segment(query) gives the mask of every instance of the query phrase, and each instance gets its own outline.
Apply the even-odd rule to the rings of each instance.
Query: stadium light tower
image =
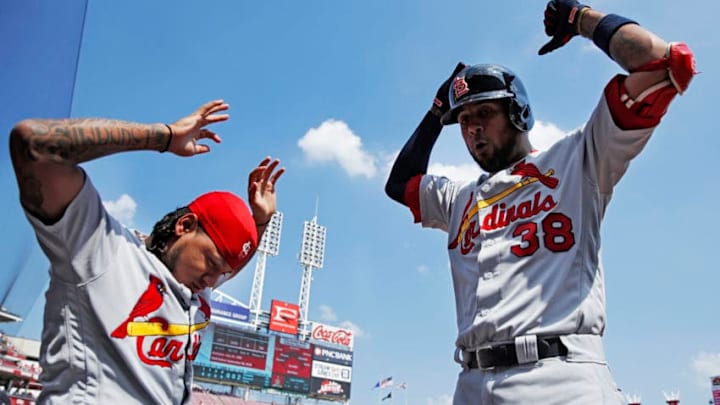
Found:
[[[245,306],[245,304],[218,289],[212,289],[211,300],[224,303],[234,304],[233,305]]]
[[[317,223],[317,215],[315,215],[311,222],[304,221],[303,237],[300,258],[300,262],[303,267],[303,273],[299,298],[301,332],[302,336],[306,336],[308,332],[308,313],[310,294],[310,288],[312,280],[312,273],[314,269],[319,269],[323,267],[324,256],[326,235],[326,228]]]
[[[258,247],[258,253],[256,256],[256,263],[249,305],[251,314],[253,315],[252,323],[256,328],[259,324],[261,311],[261,304],[265,270],[267,256],[277,256],[279,251],[283,214],[277,210],[273,215],[262,237]]]
[[[638,395],[626,395],[627,403],[629,405],[641,405],[641,397]]]
[[[666,400],[666,404],[669,405],[678,405],[680,401],[680,393],[679,391],[673,392],[671,392],[668,394],[663,391],[663,394]]]

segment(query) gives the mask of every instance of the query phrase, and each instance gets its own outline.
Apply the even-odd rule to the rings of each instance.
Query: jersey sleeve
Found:
[[[424,175],[420,181],[418,193],[420,206],[420,222],[423,227],[439,229],[448,232],[450,221],[450,214],[452,211],[452,206],[457,197],[458,188],[456,183],[445,177],[430,175]]]
[[[620,180],[626,171],[632,159],[640,153],[648,141],[655,127],[630,130],[624,130],[617,126],[614,121],[604,94],[589,120],[580,130],[585,141],[586,173],[598,186],[601,193],[611,194],[614,187]]]
[[[121,225],[107,213],[102,203],[100,196],[86,174],[84,185],[78,194],[68,206],[61,219],[50,225],[46,225],[26,210],[25,213],[35,232],[41,248],[50,261],[52,276],[67,282],[76,283],[94,277],[101,270],[94,266],[76,265],[76,260],[84,260],[95,251],[99,243],[104,243],[102,235],[113,230],[118,231]]]

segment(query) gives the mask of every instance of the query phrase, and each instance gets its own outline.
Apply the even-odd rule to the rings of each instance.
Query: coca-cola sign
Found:
[[[347,347],[352,349],[354,342],[354,336],[352,330],[343,329],[317,323],[315,323],[312,329],[311,338],[315,340],[328,342],[334,344]]]

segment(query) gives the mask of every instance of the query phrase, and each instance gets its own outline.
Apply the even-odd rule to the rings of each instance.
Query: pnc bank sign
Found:
[[[348,366],[351,366],[353,361],[353,352],[349,351],[340,350],[322,346],[315,344],[313,354],[313,359],[335,364],[340,364]]]

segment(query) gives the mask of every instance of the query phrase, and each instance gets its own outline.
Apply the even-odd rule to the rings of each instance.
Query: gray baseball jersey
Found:
[[[625,172],[632,158],[638,154],[649,139],[652,129],[625,131],[616,127],[603,97],[586,125],[574,131],[545,151],[535,151],[506,169],[490,175],[482,175],[477,181],[461,184],[442,177],[426,175],[422,178],[419,192],[422,226],[448,231],[448,247],[455,293],[458,331],[457,346],[462,349],[474,349],[492,342],[509,342],[521,335],[560,335],[568,348],[568,359],[604,362],[601,339],[605,325],[605,299],[602,267],[600,257],[600,225],[614,187]]]
[[[210,317],[209,290],[193,295],[189,289],[178,282],[164,265],[148,251],[137,237],[107,213],[95,188],[86,176],[85,185],[57,223],[47,226],[26,212],[34,228],[41,246],[51,263],[49,288],[47,292],[40,355],[42,391],[38,403],[61,404],[75,403],[100,404],[174,404],[189,403],[192,383],[192,361],[198,353],[201,341],[199,331],[207,325]]]

